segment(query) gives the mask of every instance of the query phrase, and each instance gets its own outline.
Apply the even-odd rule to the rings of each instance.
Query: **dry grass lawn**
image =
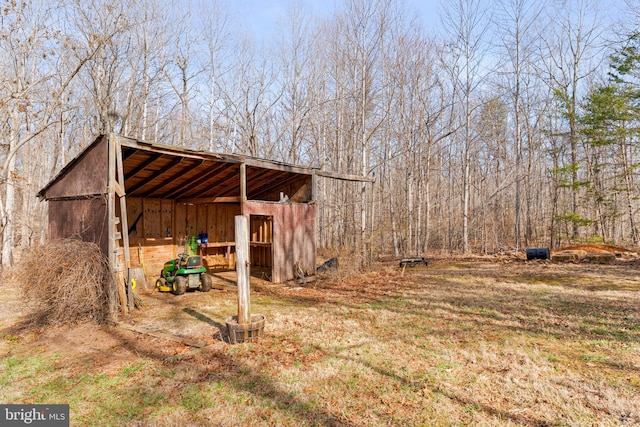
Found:
[[[236,312],[236,297],[232,292],[188,293],[180,297],[157,293],[142,298],[148,306],[122,322],[207,342],[207,347],[198,350],[175,342],[135,333],[121,327],[81,324],[44,330],[20,327],[19,315],[24,309],[10,282],[0,283],[0,403],[70,403],[72,425],[207,426],[321,426],[522,425],[529,426],[640,425],[640,280],[637,266],[623,263],[616,265],[557,265],[541,262],[436,259],[427,266],[399,270],[396,265],[378,265],[372,272],[347,278],[322,280],[304,289],[259,285],[252,290],[252,312],[267,315],[266,334],[254,343],[230,345],[224,341],[224,319]]]

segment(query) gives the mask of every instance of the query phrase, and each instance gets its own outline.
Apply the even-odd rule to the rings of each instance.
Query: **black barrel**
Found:
[[[550,258],[550,253],[548,248],[527,248],[526,251],[526,260],[540,259],[544,260]]]

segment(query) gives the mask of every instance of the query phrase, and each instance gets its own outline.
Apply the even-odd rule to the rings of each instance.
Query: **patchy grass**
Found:
[[[10,328],[11,318],[1,318],[0,348],[0,402],[25,403],[70,403],[72,425],[282,425],[286,426],[327,425],[637,425],[640,421],[640,282],[633,269],[620,264],[589,269],[579,265],[556,266],[539,263],[439,262],[422,269],[381,266],[366,274],[324,282],[302,289],[262,286],[252,292],[252,311],[267,315],[265,335],[253,343],[230,345],[218,338],[226,317],[236,312],[235,294],[221,292],[153,295],[145,298],[149,308],[130,319],[138,325],[209,342],[207,348],[197,350],[114,327],[78,326],[35,331]],[[10,292],[5,285],[0,295]]]

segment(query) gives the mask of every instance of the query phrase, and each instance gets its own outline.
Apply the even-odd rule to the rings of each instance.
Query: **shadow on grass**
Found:
[[[638,302],[633,293],[611,293],[606,290],[600,292],[577,287],[573,282],[570,286],[543,286],[522,282],[514,284],[491,280],[483,270],[477,276],[471,271],[462,279],[449,271],[449,276],[433,277],[432,272],[424,271],[403,280],[399,275],[368,281],[365,286],[346,286],[340,283],[325,283],[315,288],[312,294],[280,294],[280,305],[294,304],[303,308],[321,305],[334,305],[359,310],[366,308],[375,310],[380,309],[403,315],[421,316],[428,319],[439,318],[453,327],[463,322],[468,324],[481,334],[484,329],[501,330],[520,333],[549,335],[561,340],[590,339],[606,339],[622,343],[640,342],[640,318],[636,310]],[[622,269],[621,274],[626,275],[631,273],[626,269]],[[449,333],[452,327],[445,327],[442,332]],[[573,272],[569,270],[565,275],[570,276]],[[504,277],[514,277],[503,272]],[[580,276],[573,280],[580,282]]]
[[[197,319],[210,325],[218,329],[218,333],[214,334],[214,338],[224,342],[230,342],[229,337],[226,326],[221,323],[214,320],[204,314],[197,311],[188,307],[186,307],[181,310]]]
[[[275,307],[286,306],[301,309],[323,305],[349,309],[340,311],[336,316],[362,316],[363,329],[367,328],[364,311],[386,310],[399,316],[416,316],[433,321],[430,332],[445,339],[460,331],[461,322],[471,326],[472,332],[464,331],[462,336],[482,339],[485,330],[512,333],[547,334],[566,341],[575,338],[606,338],[623,342],[639,342],[638,313],[633,310],[637,301],[626,294],[611,294],[578,290],[564,293],[562,286],[539,288],[532,284],[514,287],[498,282],[493,283],[481,274],[465,273],[473,280],[459,283],[451,272],[451,279],[441,275],[434,278],[433,271],[425,270],[403,277],[397,274],[376,277],[361,284],[337,283],[323,283],[299,293],[269,289],[257,293]],[[219,382],[232,391],[250,394],[259,400],[250,410],[259,411],[259,402],[264,402],[296,420],[310,425],[349,426],[349,421],[332,411],[329,405],[308,400],[278,386],[268,366],[264,368],[254,364],[256,355],[235,355],[227,348],[199,350],[182,358],[169,357],[158,340],[132,338],[130,333],[112,327],[110,333],[127,349],[174,372],[153,373],[157,381],[171,384],[177,393],[191,384]],[[413,381],[388,369],[366,361],[316,347],[326,357],[360,364],[378,374],[417,392],[425,387],[452,400],[463,407],[472,406],[493,417],[529,426],[548,425],[550,421],[511,413],[463,397],[432,381]],[[194,309],[184,307],[185,300],[171,297],[167,302],[176,313],[181,312],[222,331],[226,331],[225,325]],[[184,368],[197,373],[194,382],[186,383],[171,377]],[[133,407],[127,419],[142,420],[140,413],[147,403],[132,401]],[[604,320],[610,329],[598,330]],[[145,388],[133,387],[136,392],[143,394]],[[160,396],[155,396],[159,403],[167,401]],[[248,348],[253,344],[239,344]]]
[[[462,407],[475,407],[488,415],[499,418],[501,420],[508,420],[525,426],[538,427],[550,425],[549,421],[532,417],[526,417],[499,410],[471,399],[465,399],[451,392],[439,384],[433,384],[433,381],[412,381],[387,369],[375,365],[366,361],[352,357],[342,355],[335,352],[331,352],[318,348],[319,351],[330,357],[359,364],[377,373],[378,375],[386,377],[417,393],[427,387],[433,392],[444,396]],[[388,419],[389,425],[393,425],[393,419]]]
[[[245,358],[230,355],[226,348],[220,349],[208,348],[199,353],[190,354],[183,358],[166,357],[164,353],[156,349],[150,348],[142,342],[128,338],[115,328],[112,333],[121,340],[122,344],[139,355],[169,367],[174,371],[179,370],[192,370],[197,371],[197,378],[192,384],[217,382],[226,384],[230,389],[238,393],[248,393],[259,399],[270,402],[275,408],[291,415],[294,420],[302,420],[309,425],[340,426],[349,426],[353,425],[334,414],[298,397],[293,393],[288,392],[275,385],[272,379],[272,374],[249,368]],[[182,388],[190,385],[176,380],[175,393],[179,394]],[[199,320],[207,321],[198,316]],[[252,344],[237,344],[241,346]],[[212,324],[218,323],[212,320]]]

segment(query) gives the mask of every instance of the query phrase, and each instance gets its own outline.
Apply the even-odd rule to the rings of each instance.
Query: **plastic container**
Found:
[[[206,233],[200,233],[198,236],[199,244],[203,244],[204,245],[208,244],[208,234]]]
[[[526,251],[526,259],[529,260],[539,259],[543,260],[551,258],[550,257],[550,253],[548,248],[527,248]]]

